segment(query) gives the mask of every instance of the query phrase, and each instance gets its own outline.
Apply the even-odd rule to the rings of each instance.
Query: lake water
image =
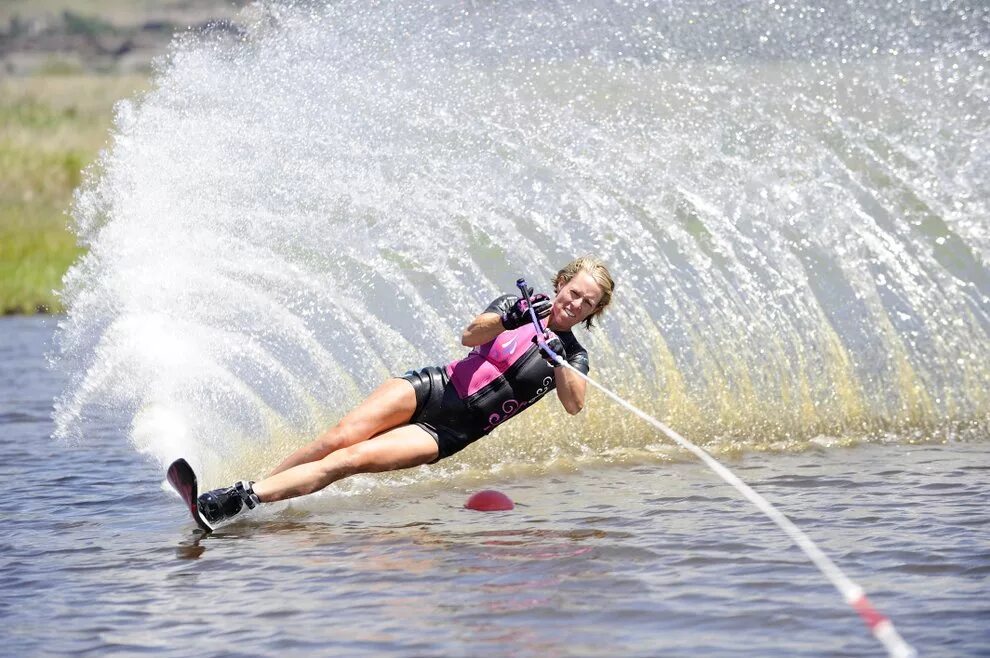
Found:
[[[613,464],[571,465],[465,476],[430,475],[428,466],[411,484],[373,484],[342,496],[331,490],[202,537],[175,496],[163,486],[159,464],[138,454],[122,432],[95,422],[77,445],[52,440],[51,401],[65,383],[43,360],[54,328],[52,319],[0,319],[0,476],[3,482],[0,599],[5,635],[0,654],[12,656],[208,655],[213,656],[880,656],[884,651],[834,590],[777,529],[702,466],[685,459],[663,462],[632,458]],[[723,460],[797,522],[870,596],[923,656],[990,656],[990,504],[988,443],[974,440],[963,443],[865,444],[787,452],[744,451]],[[512,512],[480,513],[462,508],[471,491],[496,487],[517,501]]]

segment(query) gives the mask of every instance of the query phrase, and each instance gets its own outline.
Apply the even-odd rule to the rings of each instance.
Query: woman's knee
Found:
[[[378,473],[403,468],[409,465],[404,462],[410,461],[401,449],[397,449],[393,443],[376,439],[369,441],[361,442],[342,449],[335,454],[339,455],[339,467],[349,475],[361,473]]]
[[[372,441],[355,444],[347,449],[348,453],[349,464],[359,473],[371,473],[384,471],[392,469],[389,451]]]
[[[327,474],[332,474],[346,477],[355,474],[373,471],[374,458],[372,453],[363,442],[343,447],[329,454],[321,460],[321,465]]]
[[[326,456],[334,452],[347,447],[368,438],[360,435],[360,428],[344,419],[328,430],[316,440]]]

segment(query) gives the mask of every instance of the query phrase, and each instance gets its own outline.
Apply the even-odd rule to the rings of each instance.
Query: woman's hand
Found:
[[[549,349],[560,358],[564,358],[566,356],[563,344],[559,337],[549,330],[545,330],[543,336],[544,342]],[[540,354],[547,362],[552,367],[559,367],[560,364],[556,361],[552,355],[548,353],[534,335],[533,342],[539,345],[539,350]]]
[[[540,345],[539,350],[540,354],[554,370],[554,378],[557,396],[567,412],[572,415],[577,414],[583,409],[587,385],[585,380],[558,362]],[[566,355],[562,341],[551,330],[545,330],[544,335],[544,344],[561,359],[565,359]],[[539,345],[536,336],[532,340]]]
[[[507,330],[517,329],[525,325],[531,321],[529,310],[529,305],[525,299],[521,298],[501,317],[503,327]],[[541,294],[531,297],[532,307],[538,318],[542,319],[550,315],[552,307],[552,303],[547,295]]]

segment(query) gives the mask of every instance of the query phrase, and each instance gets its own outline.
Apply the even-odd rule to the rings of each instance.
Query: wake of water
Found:
[[[944,438],[983,433],[990,424],[990,8],[975,4],[858,4],[840,9],[801,3],[503,3],[465,7],[460,3],[257,4],[243,11],[243,32],[184,34],[160,64],[152,92],[118,105],[113,140],[77,195],[74,217],[88,253],[67,275],[56,357],[73,375],[56,408],[57,436],[80,437],[91,415],[109,411],[141,449],[163,462],[184,453],[219,478],[230,468],[263,470],[345,411],[389,374],[457,357],[460,328],[519,276],[543,282],[575,255],[592,252],[607,260],[620,287],[600,331],[579,338],[591,349],[593,375],[677,429],[718,449],[804,446],[816,437]],[[545,403],[464,456],[467,464],[656,454],[657,440],[602,399],[574,421]]]

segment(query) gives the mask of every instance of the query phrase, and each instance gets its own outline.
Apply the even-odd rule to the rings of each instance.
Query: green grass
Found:
[[[140,76],[41,75],[24,78],[7,78],[0,80],[0,313],[62,312],[62,307],[55,293],[67,268],[81,253],[74,236],[68,229],[68,215],[73,191],[81,182],[81,172],[107,143],[114,102],[146,87],[148,81]]]
[[[64,228],[64,219],[56,209],[41,209],[29,207],[4,208],[4,215],[0,215],[0,305],[4,313],[62,312],[61,304],[54,291],[58,288],[65,272],[81,251],[77,246],[75,237]],[[5,216],[8,211],[15,215],[17,219],[12,220]]]
[[[41,17],[63,16],[66,11],[77,24],[82,23],[83,29],[101,29],[108,25],[134,25],[146,20],[161,19],[194,22],[216,17],[231,16],[237,12],[236,5],[246,4],[246,0],[197,0],[193,2],[189,0],[3,0],[0,4],[0,22],[7,24],[13,19],[18,18],[23,20]]]
[[[56,49],[46,54],[29,49],[16,55],[38,58],[31,77],[0,76],[0,313],[62,312],[56,290],[67,268],[81,253],[71,232],[67,229],[73,190],[80,184],[81,172],[108,142],[113,103],[149,86],[144,75],[99,75],[83,71],[94,66],[82,57]],[[1,0],[0,5],[0,32],[7,32],[16,43],[35,27],[71,36],[137,33],[148,22],[184,27],[215,18],[234,17],[249,0],[23,0]],[[167,40],[149,47],[148,57],[164,49]]]

